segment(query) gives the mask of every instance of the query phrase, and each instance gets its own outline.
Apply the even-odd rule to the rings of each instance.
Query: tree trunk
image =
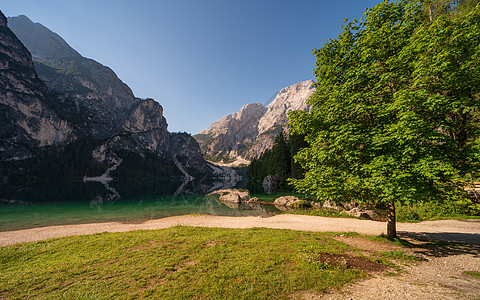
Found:
[[[389,204],[387,212],[387,236],[390,237],[396,237],[396,221],[395,206],[395,202],[393,201],[389,203]]]

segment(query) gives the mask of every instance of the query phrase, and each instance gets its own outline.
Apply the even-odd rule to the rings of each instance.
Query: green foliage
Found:
[[[464,271],[464,275],[465,274],[472,277],[479,279],[480,279],[480,272],[474,271]]]
[[[293,212],[288,212],[290,213],[304,215],[308,215],[325,217],[346,218],[357,218],[350,215],[345,212],[332,209],[324,208],[309,208],[307,209],[300,210],[296,210]]]
[[[269,164],[268,168],[271,172],[271,174],[278,176],[282,181],[286,179],[291,172],[291,155],[290,150],[288,146],[287,141],[283,132],[280,132],[275,139],[275,143],[273,147],[271,152],[271,156],[268,162]]]
[[[277,198],[285,196],[295,196],[301,199],[312,201],[314,199],[311,199],[305,195],[289,191],[278,192],[271,194],[266,194],[262,192],[263,193],[254,194],[256,193],[251,194],[251,197],[257,197],[260,201],[273,203]]]
[[[423,11],[427,21],[430,22],[439,17],[440,16],[454,18],[462,18],[469,12],[480,2],[479,0],[423,0],[422,5]],[[410,0],[413,4],[416,1]]]
[[[461,207],[466,214],[471,215],[475,215],[480,216],[480,203],[478,198],[476,199],[462,198],[456,202],[456,205]]]
[[[299,201],[294,203],[291,207],[292,208],[298,209],[302,209],[311,207],[311,205],[309,201],[305,200],[301,200]]]
[[[386,258],[392,258],[400,260],[411,261],[418,261],[421,259],[417,257],[409,254],[407,254],[403,251],[395,250],[397,251],[391,251],[381,252],[381,255]]]
[[[400,205],[400,203],[396,203],[396,219],[400,222],[417,222],[444,219],[477,219],[478,211],[472,211],[466,203],[462,201],[454,202],[430,201],[428,202],[422,202]],[[356,218],[343,211],[325,208],[315,208],[300,209],[293,211],[294,214],[308,215],[328,217],[335,217]]]
[[[441,15],[432,22],[426,22],[422,6],[415,3],[385,1],[366,12],[362,19],[345,24],[337,39],[328,41],[323,48],[316,49],[316,93],[308,100],[314,109],[311,113],[298,111],[291,114],[290,121],[293,133],[305,135],[309,145],[294,157],[307,171],[304,178],[291,180],[299,191],[314,194],[322,199],[376,203],[398,201],[402,203],[413,203],[441,198],[458,200],[466,195],[461,188],[465,174],[478,172],[479,145],[478,124],[473,121],[479,110],[480,76],[480,10],[478,6],[461,20]]]
[[[339,257],[347,257],[365,260],[365,258],[352,255],[357,249],[335,240],[328,234],[258,228],[250,229],[236,229],[176,227],[162,230],[119,233],[103,233],[86,236],[71,237],[5,247],[0,247],[0,299],[46,298],[82,298],[109,299],[126,298],[211,299],[220,297],[226,299],[286,299],[303,292],[318,294],[336,288],[361,277],[366,277],[366,273],[356,266],[347,267],[341,264],[330,264],[326,267],[321,255],[333,253]]]
[[[434,201],[422,202],[421,201],[408,205],[396,205],[397,220],[401,222],[416,222],[439,219],[467,218],[476,212],[471,211],[463,202],[450,202]]]
[[[287,138],[283,132],[280,132],[276,137],[274,145],[272,149],[265,152],[257,159],[253,159],[248,168],[247,175],[248,179],[249,189],[254,192],[258,192],[262,191],[261,184],[265,176],[270,175],[275,175],[279,180],[281,189],[287,189],[287,178],[302,178],[304,172],[301,166],[293,160],[293,156],[303,147],[307,146],[303,137],[304,136],[293,135]]]

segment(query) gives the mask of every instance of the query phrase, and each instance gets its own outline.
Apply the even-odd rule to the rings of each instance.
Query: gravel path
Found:
[[[238,228],[245,228],[260,227],[309,231],[352,232],[371,235],[379,235],[386,232],[386,224],[382,222],[345,218],[334,218],[299,215],[282,214],[267,218],[255,217],[230,217],[199,215],[192,215],[172,217],[148,221],[138,224],[119,223],[117,222],[54,226],[36,228],[23,230],[0,232],[0,246],[43,240],[51,238],[107,232],[122,232],[136,230],[161,229],[179,225],[188,226]],[[443,220],[439,221],[430,221],[418,223],[397,223],[397,231],[399,235],[440,240],[464,242],[480,245],[480,220]]]
[[[423,258],[423,261],[402,267],[405,271],[399,276],[388,276],[384,274],[377,274],[372,278],[344,286],[341,291],[334,291],[330,294],[318,295],[304,295],[303,299],[327,299],[331,300],[340,299],[430,299],[434,300],[443,299],[480,299],[480,278],[469,275],[464,272],[475,272],[480,275],[480,245],[462,245],[440,244],[434,245],[419,241],[411,240],[416,247],[405,250],[410,254]],[[353,237],[353,243],[345,237],[341,241],[361,249],[382,251],[403,250],[395,246],[391,249],[382,249],[378,243],[373,248],[367,243],[376,244],[363,238],[356,241]],[[389,244],[384,247],[393,247]],[[362,247],[367,244],[366,248]]]
[[[417,265],[406,268],[407,273],[400,276],[390,276],[378,275],[373,278],[355,283],[345,287],[339,292],[320,296],[304,297],[310,299],[327,299],[331,300],[344,299],[393,299],[397,300],[402,299],[429,299],[433,300],[446,299],[480,299],[480,279],[466,275],[463,271],[473,271],[480,272],[480,257],[476,254],[459,254],[446,257],[430,258],[427,262],[423,262]]]
[[[420,247],[410,250],[417,255],[423,257],[425,261],[404,268],[408,271],[402,276],[387,276],[379,273],[375,277],[346,286],[340,291],[334,291],[330,294],[316,295],[307,293],[294,298],[315,299],[453,299],[480,299],[480,279],[466,275],[465,271],[480,272],[480,220],[444,220],[416,223],[397,223],[397,231],[400,236],[408,238],[422,238],[471,243],[463,247],[456,247],[448,245],[431,247]],[[270,218],[250,217],[230,217],[190,215],[153,220],[138,224],[129,224],[116,222],[45,227],[14,231],[0,232],[0,246],[43,240],[51,238],[107,232],[121,232],[139,230],[161,229],[179,225],[188,226],[238,228],[260,227],[309,231],[349,232],[354,231],[361,234],[376,235],[385,233],[386,223],[366,220],[281,214]],[[338,239],[361,249],[383,251],[396,250],[382,248],[379,244],[362,239],[346,238],[339,235]],[[390,244],[386,247],[397,247]]]

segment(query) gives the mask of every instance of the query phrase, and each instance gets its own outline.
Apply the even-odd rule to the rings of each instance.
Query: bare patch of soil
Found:
[[[196,261],[193,260],[189,261],[185,261],[180,263],[174,267],[174,271],[177,272],[179,272],[186,268],[186,267],[195,265],[198,262]]]
[[[373,273],[381,272],[387,269],[387,266],[367,259],[367,258],[353,256],[345,254],[339,254],[325,253],[317,256],[316,258],[320,263],[337,267],[343,267],[347,269],[356,269],[364,271],[367,273]]]
[[[208,247],[212,247],[216,245],[218,243],[215,241],[209,241],[205,243],[204,246],[208,248]]]

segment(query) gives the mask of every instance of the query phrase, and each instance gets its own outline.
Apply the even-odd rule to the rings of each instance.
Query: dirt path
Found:
[[[91,234],[102,232],[122,232],[136,230],[161,229],[179,225],[188,226],[238,228],[245,228],[260,227],[309,231],[354,232],[371,235],[379,235],[385,232],[386,226],[384,222],[344,218],[334,218],[298,215],[283,214],[268,218],[252,217],[230,217],[199,215],[191,215],[165,218],[137,224],[120,223],[116,222],[73,225],[53,226],[14,231],[0,232],[0,246],[43,240],[56,237]],[[457,220],[444,220],[440,221],[430,221],[418,223],[397,223],[397,232],[402,236],[440,240],[464,242],[480,245],[480,220],[461,221]]]
[[[441,245],[425,247],[420,244],[418,248],[409,250],[415,255],[422,257],[424,261],[404,267],[405,271],[401,276],[387,276],[383,274],[378,274],[372,278],[349,285],[343,287],[341,291],[335,291],[329,294],[319,296],[305,295],[303,299],[397,299],[430,299],[435,300],[442,299],[480,299],[480,278],[467,275],[465,271],[480,273],[480,246],[472,245],[459,246]]]
[[[465,271],[480,272],[480,220],[445,220],[417,223],[397,223],[397,230],[400,236],[408,238],[463,242],[473,244],[461,247],[448,245],[439,245],[430,248],[417,241],[418,247],[411,250],[415,254],[424,258],[424,261],[404,268],[407,272],[399,276],[387,276],[379,273],[374,277],[345,287],[340,291],[335,291],[330,294],[322,295],[303,294],[298,296],[305,299],[450,299],[480,299],[480,279],[466,275]],[[138,230],[161,229],[179,225],[188,226],[238,228],[260,227],[309,231],[352,232],[371,235],[385,234],[386,224],[382,222],[343,218],[332,218],[284,214],[268,218],[252,217],[229,217],[190,215],[153,220],[138,224],[129,224],[116,222],[45,227],[14,231],[0,232],[0,246],[43,240],[51,238],[107,232],[120,232]],[[339,235],[338,239],[360,249],[382,251],[389,251],[393,249],[382,249],[382,246],[362,239],[346,238]]]

